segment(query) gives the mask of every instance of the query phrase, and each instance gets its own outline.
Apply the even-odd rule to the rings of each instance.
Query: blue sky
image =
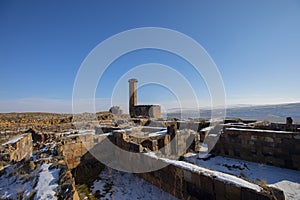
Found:
[[[8,1],[1,0],[0,5],[0,112],[23,111],[42,111],[71,112],[71,107],[73,87],[77,72],[86,56],[100,43],[106,39],[120,32],[139,27],[162,27],[172,29],[186,34],[202,45],[217,65],[224,82],[228,104],[266,104],[290,102],[300,102],[299,80],[300,68],[300,1],[250,1],[246,2],[236,1],[96,1]],[[167,65],[177,70],[188,79],[195,90],[198,101],[204,107],[209,104],[210,98],[204,82],[201,77],[196,76],[191,66],[185,61],[172,54],[156,50],[144,50],[130,53],[119,58],[112,64],[99,84],[95,95],[99,102],[98,110],[108,109],[111,104],[119,104],[126,110],[128,94],[127,90],[123,89],[116,96],[113,91],[119,79],[127,72],[136,66],[148,63],[159,63]],[[167,89],[156,85],[146,85],[138,90],[138,103],[160,103],[167,109],[178,106],[176,103],[170,103],[177,98]],[[191,108],[196,106],[188,101],[190,97],[185,98],[182,106]]]

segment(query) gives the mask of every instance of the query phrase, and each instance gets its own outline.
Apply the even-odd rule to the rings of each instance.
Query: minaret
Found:
[[[127,82],[129,82],[129,113],[131,117],[134,117],[135,115],[134,110],[134,106],[138,105],[137,104],[137,91],[136,93],[137,85],[137,81],[138,83],[137,79],[131,79]]]

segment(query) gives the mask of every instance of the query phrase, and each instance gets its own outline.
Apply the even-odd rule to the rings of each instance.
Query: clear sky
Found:
[[[300,1],[271,0],[261,1],[162,1],[123,1],[63,1],[59,0],[27,1],[1,0],[0,5],[0,112],[23,111],[42,111],[71,112],[73,85],[78,70],[85,57],[101,42],[117,33],[130,29],[142,27],[162,27],[172,29],[186,34],[202,45],[217,65],[224,82],[228,104],[266,104],[292,102],[300,102]],[[122,76],[135,67],[147,63],[160,63],[174,68],[186,77],[196,89],[196,95],[201,106],[205,107],[209,102],[209,94],[206,89],[204,82],[197,77],[187,62],[171,54],[156,50],[144,50],[130,53],[121,57],[112,64],[99,84],[96,97],[99,102],[97,109],[102,110],[108,109],[111,104],[117,104],[126,109],[128,99],[127,83],[117,94],[113,92]],[[139,103],[160,103],[166,110],[179,105],[171,103],[176,97],[167,89],[154,84],[139,88],[138,99]],[[190,103],[188,97],[184,100],[183,106],[191,108],[196,106]]]

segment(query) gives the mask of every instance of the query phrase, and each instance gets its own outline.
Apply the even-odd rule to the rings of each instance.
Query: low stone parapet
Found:
[[[221,200],[228,199],[232,200],[249,199],[275,199],[280,200],[285,199],[283,192],[278,189],[266,186],[262,187],[237,177],[231,175],[213,171],[181,161],[156,158],[149,156],[149,159],[155,162],[165,162],[170,165],[156,171],[145,173],[138,173],[136,175],[180,199],[204,199]]]
[[[33,148],[32,142],[32,138],[31,133],[26,133],[13,138],[5,143],[1,145],[1,151],[0,160],[8,163],[13,162],[17,162],[25,158],[29,158],[31,156]]]

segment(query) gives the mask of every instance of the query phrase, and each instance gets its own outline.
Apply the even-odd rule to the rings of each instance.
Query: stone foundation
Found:
[[[255,162],[268,164],[270,165],[297,170],[300,170],[300,133],[293,132],[279,131],[269,130],[247,129],[235,128],[229,127],[225,127],[223,132],[220,137],[220,138],[212,152],[213,154],[223,156]]]

